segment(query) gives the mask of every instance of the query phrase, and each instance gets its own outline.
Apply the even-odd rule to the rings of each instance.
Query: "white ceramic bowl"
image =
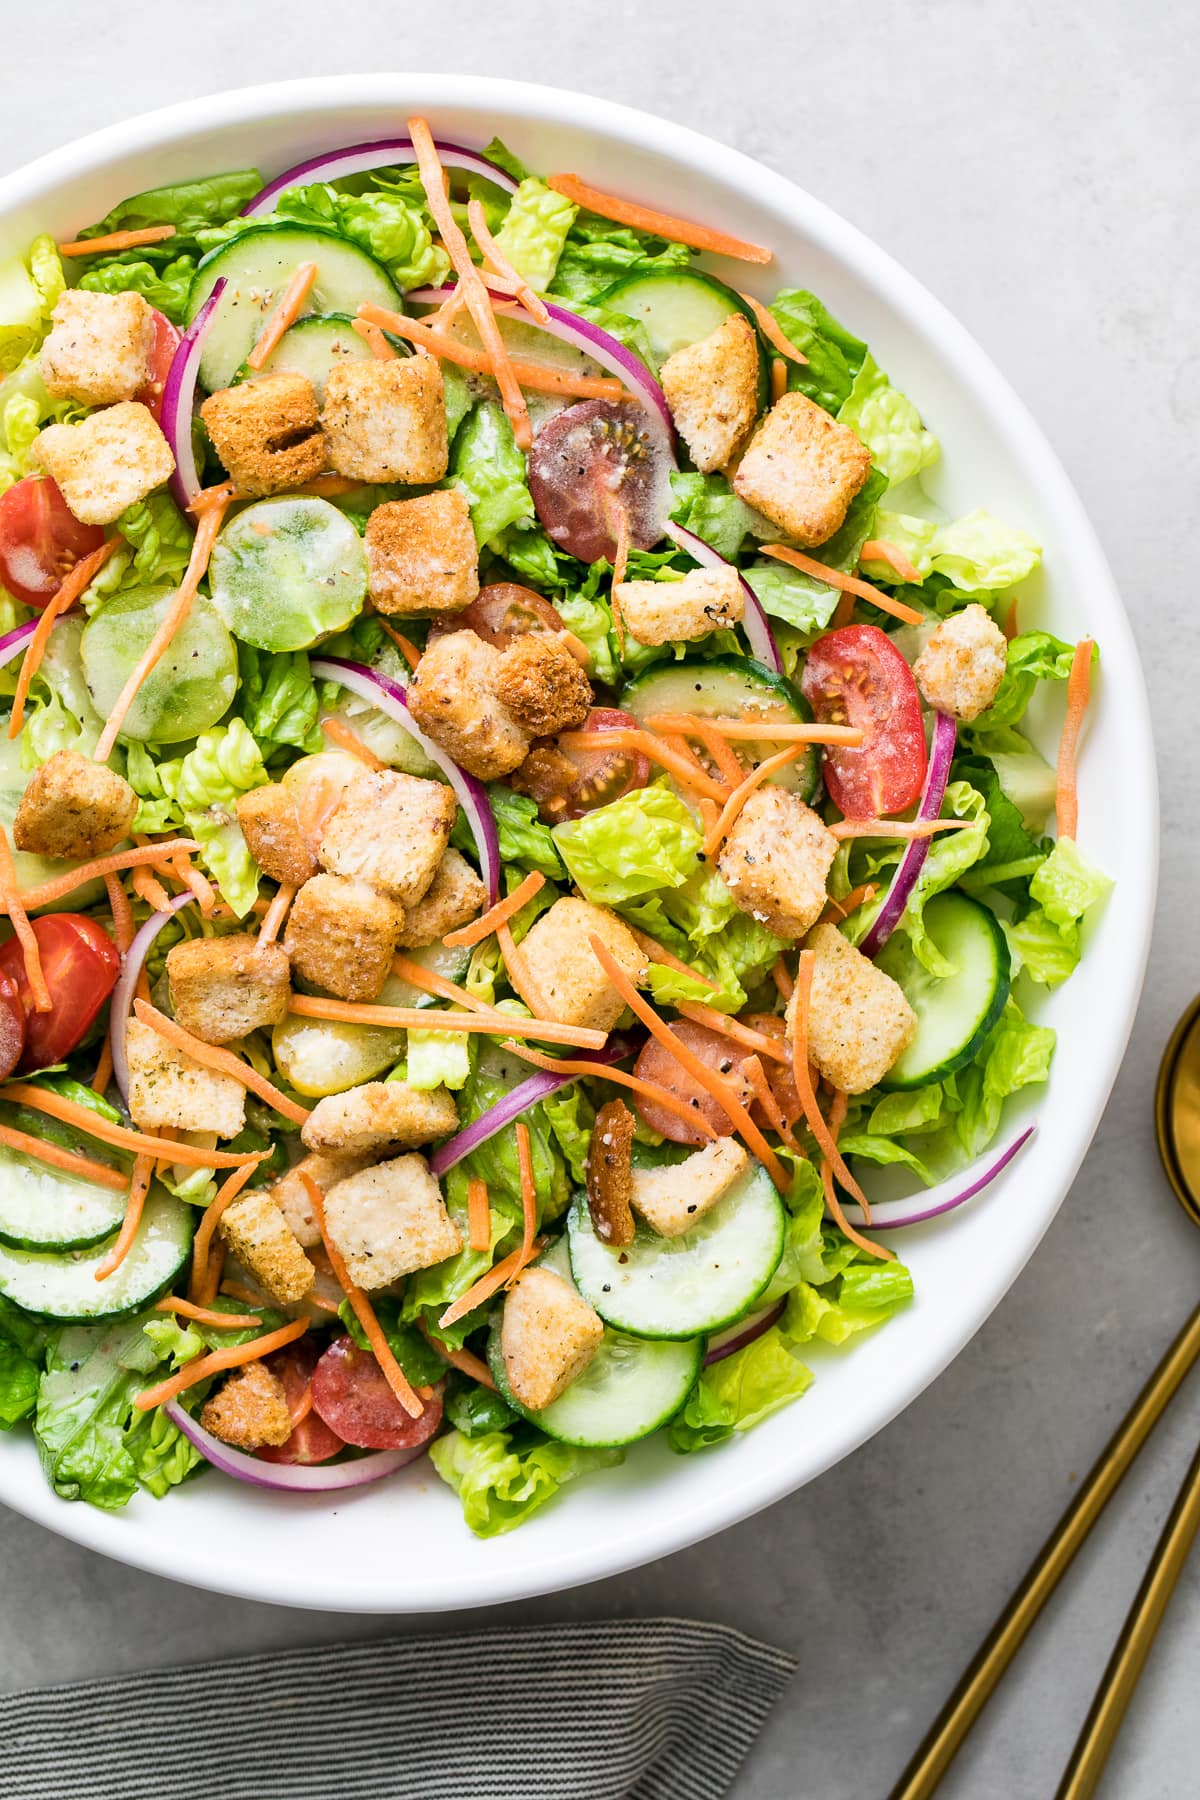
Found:
[[[0,1440],[0,1500],[80,1543],[148,1570],[218,1590],[291,1605],[389,1612],[463,1608],[555,1590],[649,1561],[742,1519],[804,1484],[858,1447],[910,1403],[960,1351],[1015,1278],[1054,1216],[1094,1133],[1127,1042],[1148,951],[1157,864],[1156,780],[1147,702],[1132,636],[1099,545],[1065,474],[1032,418],[970,336],[914,279],[854,229],[782,177],[698,134],[605,101],[515,82],[456,76],[371,75],[257,87],[164,109],[84,139],[0,181],[0,254],[20,250],[38,230],[66,238],[126,195],[151,186],[254,163],[269,175],[321,149],[394,134],[414,110],[429,116],[437,136],[481,145],[497,133],[535,170],[574,169],[598,184],[774,247],[776,265],[742,274],[764,298],[785,281],[810,287],[863,339],[940,437],[945,452],[931,487],[950,514],[982,505],[1033,533],[1045,547],[1045,567],[1021,615],[1068,638],[1094,634],[1104,654],[1081,767],[1081,838],[1087,854],[1119,879],[1077,975],[1040,1010],[1060,1035],[1051,1083],[1011,1119],[1040,1116],[1041,1128],[1008,1173],[972,1207],[903,1237],[918,1289],[914,1305],[848,1353],[813,1354],[818,1378],[805,1398],[742,1439],[685,1460],[655,1442],[630,1455],[623,1467],[583,1483],[512,1535],[480,1543],[465,1530],[455,1499],[425,1464],[390,1483],[330,1501],[263,1495],[213,1475],[160,1502],[143,1497],[115,1517],[57,1500],[45,1486],[30,1437],[16,1432]]]

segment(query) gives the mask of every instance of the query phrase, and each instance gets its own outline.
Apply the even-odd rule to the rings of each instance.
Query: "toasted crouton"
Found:
[[[422,948],[440,942],[446,934],[478,916],[488,899],[486,886],[463,856],[455,849],[447,849],[424,896],[414,905],[406,908],[404,923],[398,941],[400,948]]]
[[[286,1442],[293,1429],[291,1413],[283,1383],[260,1359],[236,1369],[228,1375],[218,1390],[207,1399],[200,1413],[200,1424],[214,1436],[235,1448],[251,1451],[267,1446],[277,1446]]]
[[[564,897],[538,918],[522,942],[522,955],[534,976],[547,1008],[544,1016],[564,1024],[606,1031],[611,1030],[624,1008],[624,1002],[612,986],[589,943],[591,934],[599,937],[628,978],[636,984],[646,979],[647,959],[626,925],[611,911],[573,897]]]
[[[130,1073],[129,1111],[136,1127],[149,1133],[169,1129],[215,1132],[221,1138],[234,1137],[245,1127],[245,1088],[232,1077],[213,1072],[165,1040],[150,1026],[132,1018],[127,1025],[126,1047]]]
[[[678,1237],[692,1228],[728,1191],[749,1165],[747,1152],[732,1138],[722,1138],[674,1165],[634,1170],[631,1205],[661,1237]]]
[[[502,652],[467,629],[450,633],[427,645],[408,688],[408,706],[420,728],[479,780],[500,780],[524,760],[531,738],[498,697]]]
[[[237,1196],[220,1215],[218,1228],[234,1254],[268,1296],[281,1305],[291,1305],[302,1299],[315,1283],[315,1268],[286,1222],[282,1213],[265,1190],[257,1189]]]
[[[138,807],[138,797],[129,783],[116,773],[73,750],[57,750],[34,772],[22,797],[13,824],[13,838],[17,849],[47,857],[76,860],[98,856],[114,848],[127,835]]]
[[[370,1159],[361,1157],[309,1154],[302,1158],[266,1191],[271,1202],[277,1206],[290,1230],[304,1248],[313,1248],[321,1243],[321,1234],[313,1211],[311,1198],[303,1177],[307,1176],[324,1196],[336,1182],[360,1171]]]
[[[286,1014],[290,992],[290,971],[287,955],[279,943],[262,943],[252,935],[238,933],[220,937],[182,941],[169,951],[166,965],[172,1005],[181,1026],[206,1042],[219,1045],[235,1041],[253,1031],[280,1022]]]
[[[662,366],[659,377],[675,423],[698,470],[709,473],[727,463],[753,424],[758,410],[759,356],[756,333],[744,314],[734,311],[706,337],[673,353]]]
[[[674,641],[700,639],[719,629],[735,626],[744,616],[744,595],[736,569],[729,565],[721,570],[695,569],[678,581],[640,580],[618,583],[614,594],[627,630],[642,644],[655,646]]]
[[[466,498],[458,488],[451,488],[382,504],[369,515],[365,534],[369,596],[379,614],[402,616],[457,612],[470,605],[479,595],[477,547]]]
[[[589,1364],[604,1335],[604,1325],[598,1314],[562,1276],[547,1268],[537,1266],[526,1268],[513,1282],[505,1302],[501,1326],[501,1346],[507,1383],[517,1403],[533,1411],[540,1411],[556,1400]]]
[[[404,918],[403,909],[362,882],[328,874],[318,874],[299,889],[289,915],[284,946],[294,969],[305,979],[345,1000],[374,1001],[381,991],[389,973]]]
[[[826,880],[839,846],[820,818],[798,796],[776,785],[764,785],[749,796],[718,854],[718,868],[737,905],[781,938],[802,938],[818,919],[827,900]]]
[[[732,482],[736,493],[803,546],[821,545],[842,526],[850,503],[865,483],[871,469],[871,454],[854,432],[799,392],[788,392],[777,401],[752,438]]]
[[[103,525],[113,522],[128,508],[162,485],[174,471],[174,457],[159,426],[147,406],[133,401],[115,404],[91,415],[78,424],[53,424],[41,430],[32,448],[37,461],[59,487],[71,513],[83,523]]]
[[[312,481],[326,466],[326,454],[312,382],[303,374],[283,371],[251,379],[210,395],[201,405],[201,415],[221,462],[241,490],[251,496],[268,496]]]
[[[524,730],[534,736],[547,736],[583,725],[593,704],[593,693],[586,672],[558,637],[526,632],[501,652],[496,691],[501,703]]]
[[[318,1100],[301,1132],[302,1141],[309,1151],[332,1156],[369,1156],[413,1148],[450,1135],[458,1126],[457,1106],[452,1095],[442,1086],[431,1090],[414,1089],[402,1081],[376,1081]]]
[[[415,356],[406,359],[353,361],[334,368],[327,379],[322,419],[330,465],[340,474],[361,481],[415,484],[440,481],[448,468],[448,442],[443,379],[438,361],[432,356]]]
[[[459,1252],[463,1246],[462,1234],[447,1212],[438,1184],[423,1157],[412,1153],[378,1164],[333,1185],[325,1199],[326,1230],[346,1262],[351,1280],[367,1291],[385,1287],[408,1273],[431,1266]]]
[[[269,878],[281,883],[300,886],[320,871],[320,862],[301,825],[294,795],[281,783],[268,783],[239,796],[236,803],[237,820],[253,859]]]
[[[415,905],[429,888],[447,845],[458,807],[453,789],[441,783],[390,770],[364,773],[348,787],[326,824],[319,851],[321,863],[328,872],[368,883],[402,906]]]
[[[807,936],[806,947],[815,952],[808,1025],[808,1051],[811,1062],[834,1087],[853,1096],[877,1085],[911,1041],[917,1028],[917,1018],[898,984],[855,947],[831,923],[816,926]],[[797,1001],[794,995],[787,1012],[788,1034],[792,1034]]]
[[[964,723],[974,720],[993,703],[1005,672],[1007,645],[1003,634],[983,606],[974,602],[936,626],[912,668],[923,697],[931,707]]]
[[[150,379],[150,360],[155,331],[153,310],[141,295],[131,291],[109,295],[68,288],[54,306],[51,329],[42,346],[39,358],[40,372],[47,391],[56,398],[70,397],[90,407],[133,400]]]

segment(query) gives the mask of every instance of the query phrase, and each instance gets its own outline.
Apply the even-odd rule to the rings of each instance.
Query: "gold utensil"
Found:
[[[893,1790],[889,1800],[929,1800],[1009,1664],[1182,1381],[1200,1355],[1200,1310],[1198,1306],[1164,1355],[965,1672]],[[1200,1451],[1182,1487],[1130,1612],[1056,1795],[1056,1800],[1086,1800],[1093,1794],[1200,1521]],[[1156,1134],[1164,1168],[1177,1199],[1190,1220],[1200,1226],[1200,997],[1176,1026],[1160,1066],[1155,1105]]]

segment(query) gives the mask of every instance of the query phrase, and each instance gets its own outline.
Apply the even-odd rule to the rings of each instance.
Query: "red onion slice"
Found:
[[[312,1465],[267,1463],[246,1452],[236,1450],[210,1434],[176,1399],[164,1403],[165,1415],[212,1466],[238,1480],[262,1489],[305,1494],[322,1494],[361,1487],[387,1477],[425,1454],[428,1445],[377,1452],[343,1463]]]
[[[920,1224],[956,1209],[983,1191],[1004,1171],[1033,1135],[1036,1127],[1032,1124],[1026,1128],[1007,1146],[987,1169],[964,1189],[917,1212],[884,1217],[878,1210],[874,1210],[870,1229],[876,1232],[907,1227]],[[928,1198],[937,1193],[936,1188]],[[948,1181],[943,1187],[951,1185]]]
[[[319,679],[336,681],[368,701],[402,727],[446,776],[464,809],[479,851],[482,876],[488,891],[490,905],[500,898],[501,860],[496,822],[485,786],[465,771],[418,728],[407,707],[405,690],[397,682],[362,664],[338,658],[314,657],[310,662],[311,673]]]
[[[771,1306],[713,1336],[709,1341],[709,1346],[704,1359],[704,1366],[711,1366],[753,1343],[776,1323],[784,1311],[786,1300],[782,1298]]]
[[[242,209],[243,216],[258,217],[272,210],[277,196],[287,188],[311,181],[332,182],[378,168],[416,162],[411,138],[403,137],[362,143],[319,154],[287,169],[261,189]],[[447,142],[434,141],[442,166],[458,168],[485,178],[510,194],[516,193],[518,183],[502,169],[475,150]]]
[[[23,651],[37,628],[38,618],[33,618],[22,623],[0,637],[0,667],[4,666]]]
[[[439,1178],[468,1155],[526,1112],[534,1105],[581,1077],[577,1075],[558,1076],[549,1071],[538,1070],[506,1095],[477,1119],[433,1152],[429,1159],[431,1171]],[[617,1041],[596,1052],[578,1051],[573,1059],[594,1063],[598,1070],[635,1054],[637,1046],[628,1039]],[[436,1014],[431,1014],[431,1028],[435,1026]]]
[[[122,959],[122,969],[112,993],[110,1007],[109,1039],[113,1068],[113,1077],[124,1104],[128,1109],[129,1089],[129,1073],[127,1051],[127,1030],[136,990],[137,980],[152,945],[159,934],[172,917],[185,906],[195,903],[195,896],[188,893],[174,897],[166,910],[154,912],[139,929]]]
[[[753,589],[741,573],[735,569],[745,601],[744,633],[757,660],[777,674],[784,674],[784,664],[766,613]],[[668,520],[664,527],[665,534],[704,568],[715,570],[733,567],[728,561],[696,534]]]
[[[898,926],[928,854],[932,839],[912,840],[907,846],[894,874],[881,908],[859,947],[869,957],[876,956]],[[956,722],[947,714],[935,713],[926,779],[916,815],[919,820],[930,820],[939,817],[945,793],[956,743]]]
[[[161,427],[173,454],[175,466],[169,482],[170,491],[178,506],[186,512],[202,487],[195,459],[192,431],[195,392],[203,345],[227,282],[226,277],[220,277],[178,344],[165,381],[161,411]]]

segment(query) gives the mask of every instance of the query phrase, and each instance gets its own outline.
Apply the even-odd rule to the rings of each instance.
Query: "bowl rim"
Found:
[[[699,1541],[781,1499],[851,1454],[905,1409],[954,1360],[1006,1293],[1051,1224],[1089,1147],[1127,1047],[1149,953],[1158,868],[1157,780],[1148,697],[1129,620],[1093,527],[1054,449],[993,361],[949,310],[897,261],[854,226],[788,178],[699,132],[618,102],[538,83],[475,75],[398,72],[320,77],[253,85],[175,103],[90,133],[0,178],[0,219],[96,167],[179,143],[191,135],[234,126],[250,132],[275,120],[401,103],[413,109],[515,110],[535,122],[596,130],[640,151],[677,161],[704,179],[737,186],[811,238],[881,300],[969,392],[1037,488],[1042,507],[1067,540],[1067,560],[1104,622],[1106,662],[1121,671],[1123,751],[1135,761],[1146,807],[1131,825],[1131,853],[1119,871],[1134,941],[1123,941],[1123,965],[1109,972],[1104,998],[1111,1045],[1099,1082],[1055,1129],[1056,1166],[1040,1211],[991,1270],[986,1296],[881,1395],[868,1395],[842,1445],[796,1469],[785,1457],[759,1466],[718,1504],[646,1512],[634,1527],[599,1547],[583,1544],[547,1563],[504,1553],[512,1538],[493,1540],[487,1572],[444,1569],[437,1576],[388,1580],[378,1570],[351,1591],[317,1567],[287,1569],[288,1589],[269,1570],[187,1569],[183,1535],[138,1532],[136,1522],[59,1500],[35,1469],[36,1486],[9,1480],[0,1454],[0,1500],[67,1539],[147,1571],[212,1590],[291,1606],[393,1613],[466,1608],[553,1592],[638,1566]]]

